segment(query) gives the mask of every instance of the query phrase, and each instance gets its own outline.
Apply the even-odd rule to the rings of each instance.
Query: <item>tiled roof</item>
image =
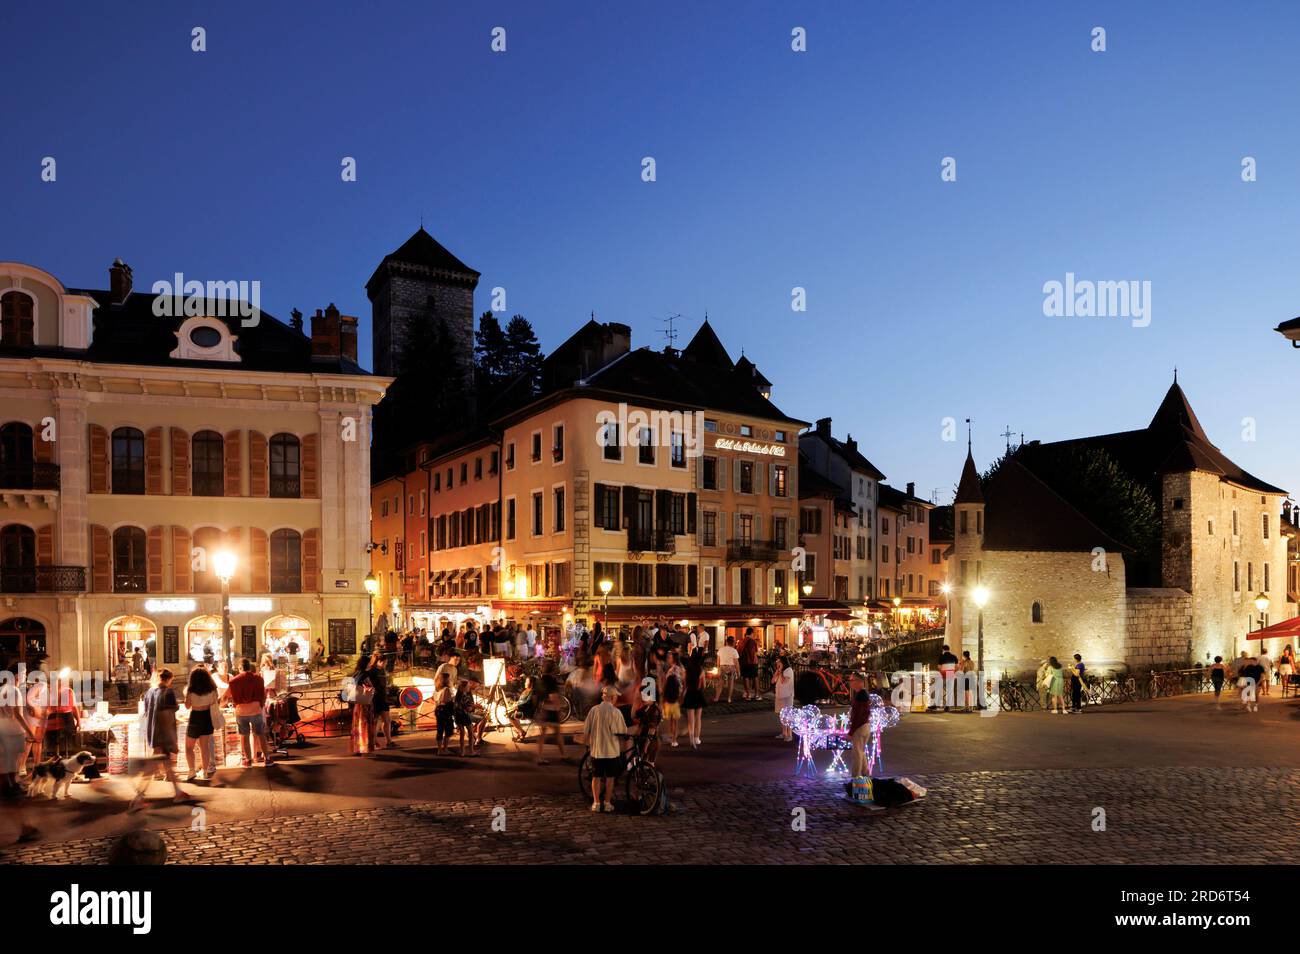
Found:
[[[1005,461],[990,481],[986,497],[984,545],[986,549],[1079,552],[1088,552],[1099,546],[1110,552],[1124,552],[1128,549],[1100,529],[1014,458]]]

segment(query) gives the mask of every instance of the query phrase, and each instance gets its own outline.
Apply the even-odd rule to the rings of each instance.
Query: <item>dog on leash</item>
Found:
[[[60,787],[67,798],[70,784],[77,778],[92,780],[100,777],[95,756],[87,751],[82,751],[66,759],[52,758],[35,766],[32,772],[32,780],[28,789],[28,797],[37,797],[48,791],[49,800],[58,799]]]

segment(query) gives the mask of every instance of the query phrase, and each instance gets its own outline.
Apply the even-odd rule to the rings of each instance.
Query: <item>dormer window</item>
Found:
[[[0,296],[0,346],[30,348],[34,346],[34,298],[19,291],[9,291]]]
[[[170,357],[185,360],[198,360],[240,362],[240,357],[234,348],[235,338],[224,323],[218,319],[210,317],[192,317],[185,320],[175,333],[178,339],[176,348],[170,353]]]

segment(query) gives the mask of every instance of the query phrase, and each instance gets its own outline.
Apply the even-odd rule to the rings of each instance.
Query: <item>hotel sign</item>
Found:
[[[781,444],[758,443],[751,441],[740,441],[729,438],[718,438],[714,443],[715,449],[739,451],[739,452],[782,457],[786,456],[786,447]]]

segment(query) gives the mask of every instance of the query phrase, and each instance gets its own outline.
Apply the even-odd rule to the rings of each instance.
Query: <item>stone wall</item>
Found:
[[[1193,601],[1190,592],[1176,588],[1132,588],[1127,591],[1125,627],[1124,657],[1130,669],[1139,672],[1155,669],[1190,666],[1192,662]]]
[[[456,349],[457,358],[468,373],[473,361],[474,327],[473,285],[440,280],[431,274],[424,274],[408,266],[392,266],[385,282],[380,283],[372,300],[372,326],[374,334],[374,372],[381,375],[395,375],[401,368],[401,357],[405,347],[407,323],[410,319],[431,320],[436,316],[446,322],[448,333]]]

